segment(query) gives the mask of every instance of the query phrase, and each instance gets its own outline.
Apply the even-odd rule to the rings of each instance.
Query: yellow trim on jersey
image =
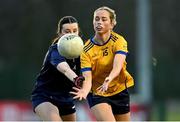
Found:
[[[103,45],[98,45],[93,42],[94,41],[89,39],[85,44],[84,50],[82,54],[81,55],[81,68],[82,72],[90,70],[91,72],[92,70],[92,87],[91,92],[92,92],[97,95],[104,96],[111,96],[116,94],[124,90],[125,89],[134,85],[134,81],[131,75],[127,72],[126,67],[126,60],[124,63],[121,71],[118,77],[115,78],[109,85],[108,91],[103,94],[98,94],[96,90],[100,85],[102,85],[106,77],[109,76],[110,73],[112,69],[113,65],[114,56],[117,54],[120,54],[125,55],[128,53],[127,44],[126,40],[120,35],[112,31],[110,39]]]

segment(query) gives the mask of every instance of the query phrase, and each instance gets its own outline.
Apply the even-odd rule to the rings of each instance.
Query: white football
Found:
[[[67,34],[63,35],[58,41],[57,46],[58,51],[60,54],[61,55],[68,59],[78,58],[83,50],[84,44],[82,38],[75,34]]]

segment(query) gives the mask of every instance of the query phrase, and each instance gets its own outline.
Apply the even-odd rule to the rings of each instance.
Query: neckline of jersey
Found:
[[[103,46],[107,44],[111,38],[111,34],[109,38],[105,43],[102,44],[102,45],[95,42],[94,38],[92,37],[91,36],[90,40],[94,45],[100,46]]]

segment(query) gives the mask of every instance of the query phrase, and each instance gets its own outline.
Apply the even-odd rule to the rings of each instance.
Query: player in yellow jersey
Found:
[[[95,33],[94,37],[88,40],[85,45],[83,53],[81,55],[81,67],[82,73],[85,79],[82,89],[74,88],[75,91],[70,93],[75,94],[74,99],[82,100],[87,98],[92,111],[98,121],[130,121],[130,103],[129,94],[127,89],[135,84],[134,83],[132,76],[127,72],[126,67],[126,63],[125,59],[128,52],[126,40],[120,35],[114,32],[113,33],[113,29],[116,24],[116,16],[115,11],[107,7],[101,7],[94,11],[94,17],[93,22]]]

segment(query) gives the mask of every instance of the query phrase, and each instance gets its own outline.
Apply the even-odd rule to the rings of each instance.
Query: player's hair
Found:
[[[72,16],[66,16],[62,18],[59,20],[57,31],[57,34],[60,34],[62,29],[62,27],[64,24],[71,23],[78,23],[76,19]]]
[[[112,22],[114,26],[117,24],[116,18],[116,14],[114,10],[106,6],[103,6],[99,8],[94,11],[94,16],[96,12],[100,10],[107,10],[105,11],[109,12],[111,22]]]
[[[72,16],[65,16],[63,17],[59,20],[58,25],[57,32],[56,33],[57,35],[55,39],[53,39],[53,44],[57,43],[57,42],[60,37],[61,31],[62,31],[62,27],[64,24],[77,23],[79,22],[76,20],[77,19]]]

